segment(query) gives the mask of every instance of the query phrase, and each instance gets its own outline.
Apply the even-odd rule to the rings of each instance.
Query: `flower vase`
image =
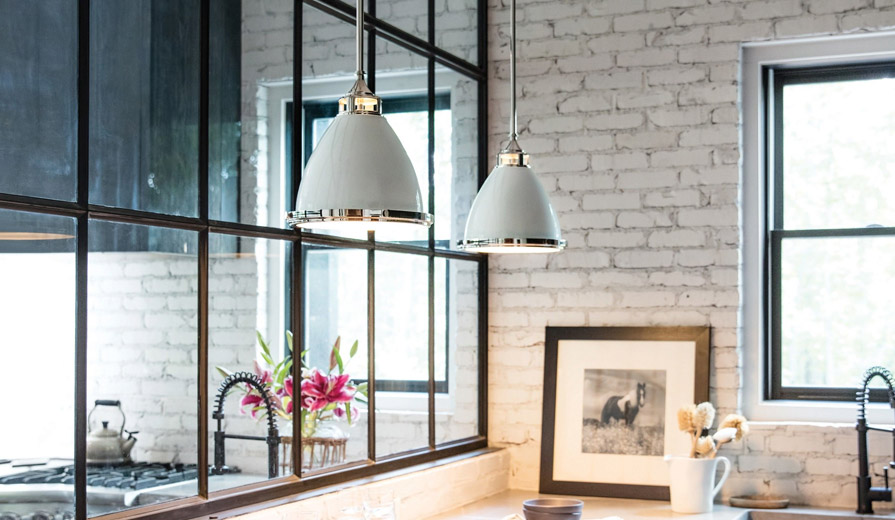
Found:
[[[303,460],[303,469],[309,470],[323,468],[344,463],[346,459],[346,448],[349,435],[333,422],[327,421],[316,421],[311,434],[302,438]]]

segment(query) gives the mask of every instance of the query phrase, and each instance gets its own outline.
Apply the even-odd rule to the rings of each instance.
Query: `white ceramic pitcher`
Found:
[[[698,459],[667,455],[665,459],[669,466],[670,476],[670,490],[672,511],[680,513],[706,513],[712,510],[714,498],[721,489],[729,475],[731,467],[729,460],[723,456],[710,459]],[[723,474],[717,484],[714,483],[718,462],[723,462],[724,466]]]

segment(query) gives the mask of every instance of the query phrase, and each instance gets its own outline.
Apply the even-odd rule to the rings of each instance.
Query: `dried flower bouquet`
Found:
[[[749,431],[749,426],[745,417],[735,414],[730,414],[725,417],[714,434],[710,436],[710,431],[715,421],[716,411],[713,405],[707,401],[697,405],[693,404],[682,407],[678,412],[678,422],[680,430],[689,433],[692,441],[690,454],[690,458],[714,458],[721,446],[735,440],[740,441]]]

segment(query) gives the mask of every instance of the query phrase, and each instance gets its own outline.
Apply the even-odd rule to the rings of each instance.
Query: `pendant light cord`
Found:
[[[517,135],[516,86],[516,0],[511,0],[511,7],[510,44],[509,48],[510,52],[510,86],[511,90],[510,107],[510,130],[509,135],[511,144],[516,139]]]
[[[357,50],[356,65],[356,74],[359,80],[364,80],[364,75],[363,59],[364,53],[363,37],[364,27],[364,0],[356,0],[356,46]]]

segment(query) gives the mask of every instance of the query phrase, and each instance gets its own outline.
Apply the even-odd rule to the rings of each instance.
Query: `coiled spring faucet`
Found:
[[[858,449],[859,475],[857,479],[858,498],[857,513],[862,514],[873,514],[872,502],[877,501],[892,502],[892,490],[889,484],[888,470],[895,467],[895,462],[890,462],[882,469],[885,483],[883,487],[872,487],[869,466],[869,456],[867,442],[867,432],[871,430],[887,432],[893,435],[893,456],[895,456],[895,429],[891,429],[868,426],[866,418],[866,409],[870,395],[869,382],[876,377],[883,378],[888,388],[888,397],[890,406],[895,410],[895,381],[892,374],[888,369],[881,367],[872,367],[863,374],[861,389],[857,394],[858,412],[856,428],[858,433]]]

